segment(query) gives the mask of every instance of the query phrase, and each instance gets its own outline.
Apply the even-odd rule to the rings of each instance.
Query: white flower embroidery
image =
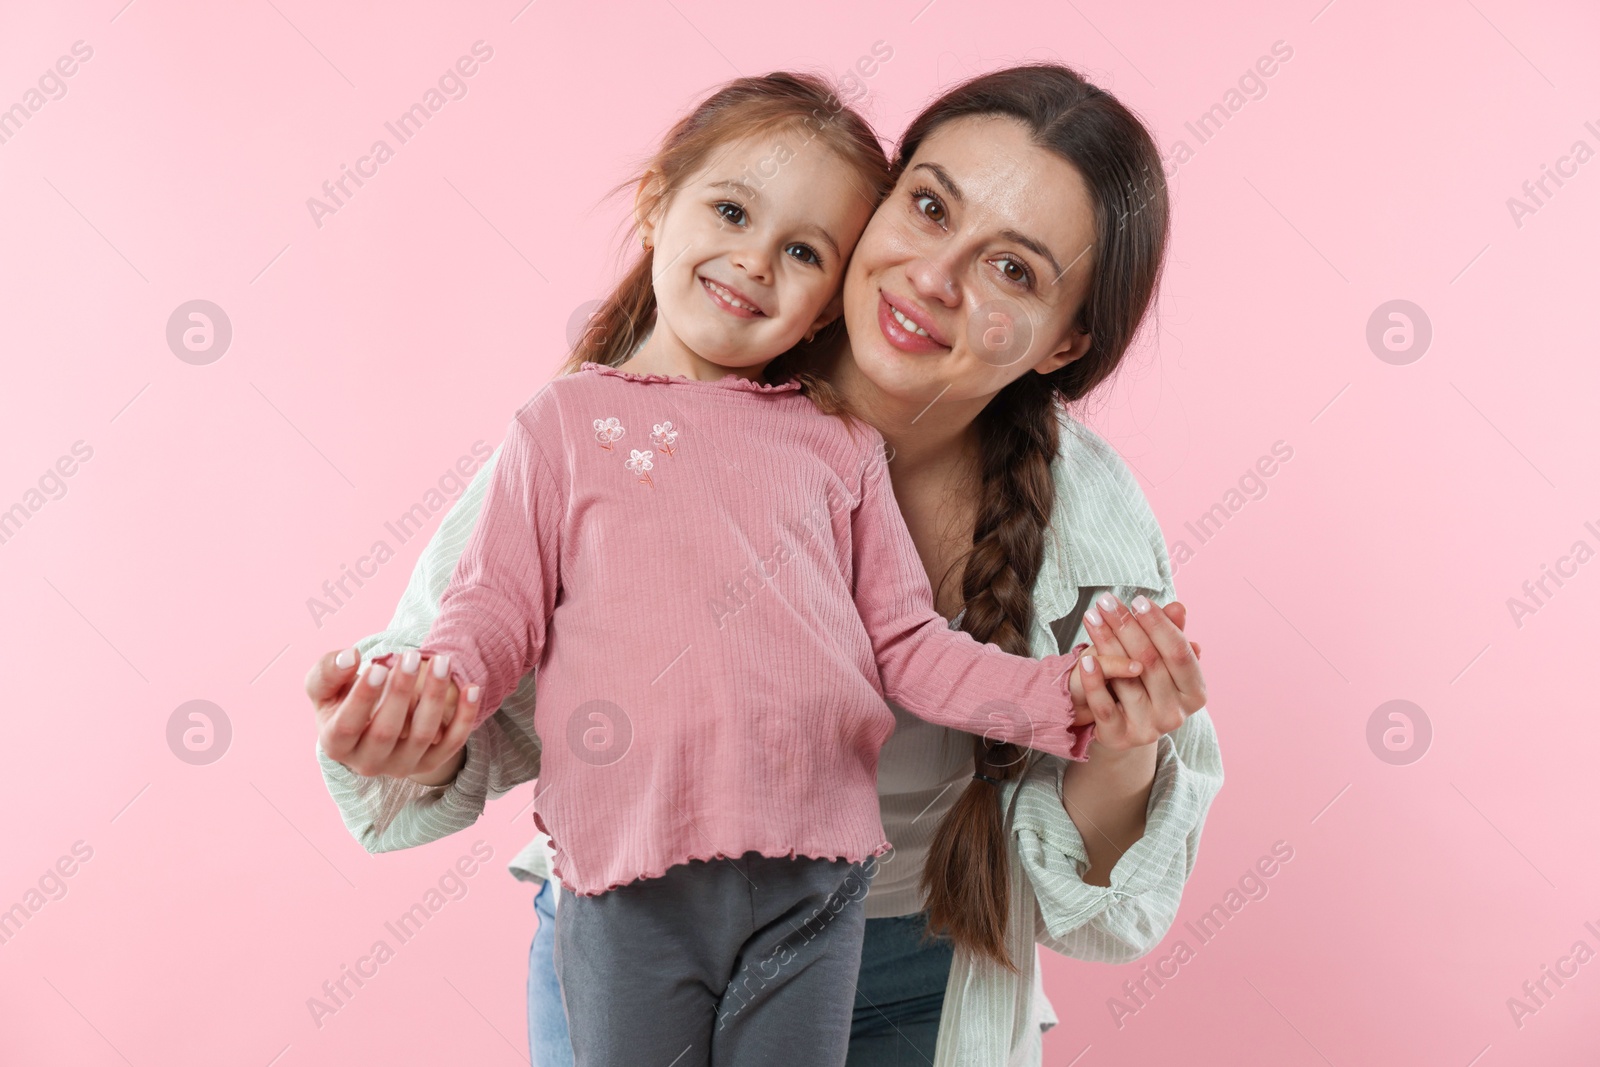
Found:
[[[621,438],[625,432],[617,417],[610,417],[605,419],[594,419],[593,424],[596,438],[601,447],[609,451],[612,450],[612,443]]]
[[[674,454],[673,446],[679,434],[670,421],[666,421],[662,423],[654,425],[651,438],[661,449],[664,454],[670,456]]]
[[[652,450],[641,451],[634,449],[625,464],[626,468],[638,476],[641,482],[653,488],[653,482],[648,472],[654,467]]]

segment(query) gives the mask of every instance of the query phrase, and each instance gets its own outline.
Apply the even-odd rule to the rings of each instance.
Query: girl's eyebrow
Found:
[[[824,228],[814,223],[802,223],[796,229],[813,235],[822,243],[826,244],[834,256],[842,258],[838,243]],[[759,191],[739,180],[725,180],[711,183],[712,188],[723,189],[735,192],[752,201],[760,201]]]
[[[738,193],[752,200],[757,200],[761,197],[758,191],[742,181],[734,180],[726,180],[711,183],[712,188],[724,189]]]

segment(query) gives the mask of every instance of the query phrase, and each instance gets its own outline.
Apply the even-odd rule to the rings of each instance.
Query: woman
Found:
[[[1019,654],[1046,655],[1087,638],[1099,652],[1142,658],[1144,677],[1091,688],[1100,740],[1082,765],[1031,756],[897,714],[897,730],[879,758],[882,820],[896,850],[880,864],[871,886],[850,1063],[909,1062],[912,1049],[937,1065],[1039,1063],[1041,1030],[1056,1021],[1038,983],[1035,942],[1079,958],[1122,963],[1152,949],[1171,924],[1222,769],[1196,660],[1183,637],[1162,535],[1137,484],[1111,449],[1057,406],[1084,397],[1114,371],[1153,298],[1167,235],[1167,204],[1160,162],[1147,131],[1116,101],[1060,66],[1027,66],[985,75],[945,93],[909,126],[899,149],[897,184],[860,239],[846,275],[843,316],[850,342],[813,368],[888,439],[895,492],[928,572],[938,610],[975,637]],[[356,657],[329,653],[307,679],[320,720],[319,759],[349,828],[372,851],[409,847],[471,825],[488,801],[538,774],[533,675],[463,747],[459,729],[432,746],[449,694],[443,682],[427,679],[407,737],[397,737],[411,688],[386,698],[378,725],[368,730],[379,690],[356,682]],[[419,646],[482,502],[493,459],[449,514],[423,556],[389,630],[359,643],[363,656]],[[537,936],[530,962],[530,1027],[536,1057],[563,1052],[558,998],[547,953]],[[545,853],[536,841],[511,865],[520,878],[546,880]]]

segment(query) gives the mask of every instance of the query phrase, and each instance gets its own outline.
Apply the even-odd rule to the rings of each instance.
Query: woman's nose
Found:
[[[960,297],[951,266],[938,259],[924,257],[912,260],[907,269],[908,278],[919,296],[953,307],[959,305]]]

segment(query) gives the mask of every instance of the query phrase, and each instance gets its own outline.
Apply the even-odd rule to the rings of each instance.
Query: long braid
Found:
[[[1054,501],[1050,465],[1057,452],[1060,407],[1087,396],[1116,370],[1154,299],[1169,234],[1169,201],[1162,161],[1148,130],[1124,105],[1065,66],[1045,63],[1012,67],[979,76],[948,91],[913,120],[898,146],[897,167],[907,169],[926,138],[945,123],[971,116],[1000,116],[1024,124],[1036,145],[1070,164],[1084,180],[1093,203],[1095,239],[1081,268],[1089,277],[1074,327],[1092,339],[1085,353],[1046,375],[1027,370],[992,399],[975,423],[982,439],[980,508],[961,583],[967,609],[963,629],[1014,654],[1031,655],[1027,637],[1034,624],[1032,598]],[[949,930],[958,947],[1016,969],[1005,948],[1009,921],[1009,850],[996,785],[975,779],[939,825],[922,880],[931,931]],[[990,746],[975,740],[978,773],[1003,783],[1023,774],[1022,751],[1014,746]]]
[[[972,548],[964,558],[962,628],[980,642],[993,643],[1010,654],[1031,656],[1028,638],[1034,619],[1032,589],[1043,559],[1044,539],[1055,497],[1050,465],[1058,446],[1056,390],[1045,376],[1029,373],[1007,386],[978,416],[982,482]],[[957,941],[1016,968],[1004,950],[1010,887],[1002,815],[991,784],[973,779],[937,829],[921,879],[930,930],[947,932]],[[1002,782],[1022,774],[1025,751],[1017,745],[994,743],[973,737],[977,771]]]

